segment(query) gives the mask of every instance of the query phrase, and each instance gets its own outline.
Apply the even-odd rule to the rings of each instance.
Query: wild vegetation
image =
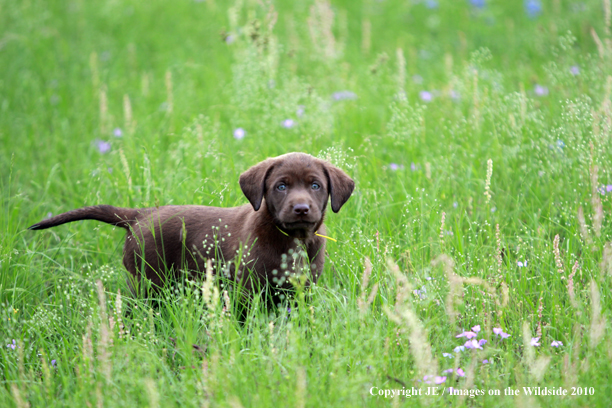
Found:
[[[100,1],[0,0],[0,405],[9,407],[44,406],[228,406],[232,407],[327,406],[612,406],[612,338],[611,334],[612,244],[610,217],[612,201],[612,45],[610,0],[567,1],[427,0],[311,0]],[[242,324],[235,314],[236,300],[212,280],[182,282],[156,306],[130,296],[120,260],[124,231],[89,220],[38,233],[25,228],[48,215],[87,205],[106,204],[128,207],[186,204],[233,206],[247,203],[237,183],[239,174],[264,158],[299,150],[330,160],[356,180],[356,192],[338,214],[327,214],[328,236],[326,270],[318,285],[275,311],[256,304]]]

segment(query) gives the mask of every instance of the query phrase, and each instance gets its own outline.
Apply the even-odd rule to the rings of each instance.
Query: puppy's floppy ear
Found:
[[[275,159],[268,159],[252,167],[240,175],[239,182],[240,186],[243,192],[253,207],[255,211],[259,211],[265,191],[265,183],[268,175],[272,169],[275,162]]]
[[[331,197],[331,204],[333,212],[337,213],[343,205],[350,197],[354,189],[355,183],[345,172],[329,163],[325,162],[324,161],[323,166],[328,179],[329,189],[329,193]]]

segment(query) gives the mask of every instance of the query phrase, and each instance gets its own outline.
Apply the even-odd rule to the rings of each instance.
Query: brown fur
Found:
[[[355,182],[342,171],[326,162],[303,153],[291,153],[268,159],[252,167],[240,176],[241,189],[251,204],[232,208],[223,208],[192,205],[137,209],[120,208],[107,205],[79,208],[34,224],[30,229],[43,229],[78,220],[94,219],[127,229],[123,263],[131,275],[130,286],[135,293],[142,275],[148,278],[156,288],[162,288],[168,281],[177,279],[179,270],[187,270],[192,277],[198,277],[205,271],[207,260],[211,259],[217,272],[238,283],[250,294],[269,284],[277,301],[280,292],[291,288],[291,278],[302,273],[306,265],[310,270],[305,285],[316,283],[324,268],[325,239],[314,234],[326,235],[323,221],[329,196],[333,212],[338,212],[353,192]],[[277,189],[283,183],[286,188]],[[315,182],[320,188],[312,187]]]

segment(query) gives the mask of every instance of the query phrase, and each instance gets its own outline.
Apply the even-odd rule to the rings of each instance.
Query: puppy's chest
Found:
[[[256,240],[250,244],[240,246],[228,247],[228,252],[224,254],[225,262],[230,261],[233,271],[236,266],[240,275],[247,273],[254,273],[260,277],[265,279],[274,286],[285,287],[295,278],[299,276],[310,277],[316,269],[314,261],[308,254],[313,251],[299,241],[295,243],[267,243]]]
[[[273,287],[284,288],[291,286],[302,280],[303,285],[306,280],[312,276],[313,269],[315,266],[313,259],[309,259],[307,247],[298,244],[288,247],[271,249],[264,257],[252,258],[251,265],[258,275],[265,278]]]
[[[262,232],[255,226],[249,226],[249,221],[241,226],[235,222],[222,223],[221,221],[207,228],[199,228],[196,234],[191,234],[192,253],[193,257],[198,260],[198,269],[202,270],[206,263],[206,259],[211,259],[217,272],[228,278],[236,278],[241,279],[248,275],[254,275],[266,281],[273,286],[282,287],[290,286],[296,278],[316,281],[321,272],[322,263],[317,255],[324,250],[324,243],[316,239],[301,240],[282,237],[275,237],[277,231],[272,229]]]

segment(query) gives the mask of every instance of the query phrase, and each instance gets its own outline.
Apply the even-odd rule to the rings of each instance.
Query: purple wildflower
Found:
[[[511,335],[508,334],[503,332],[504,331],[500,328],[493,328],[494,335],[495,334],[501,336],[502,340],[503,339],[510,337]]]
[[[453,202],[453,206],[454,208],[458,208],[458,202]]]
[[[233,135],[236,140],[242,140],[246,135],[246,131],[242,128],[238,128],[234,130]]]
[[[296,109],[296,114],[298,117],[302,117],[304,115],[305,111],[305,106],[303,105],[299,105],[297,111]]]
[[[436,384],[440,384],[446,381],[447,377],[445,376],[436,376],[434,379],[434,383]]]
[[[461,368],[457,368],[457,371],[456,372],[459,377],[465,377],[465,372]]]
[[[540,15],[542,11],[542,5],[540,1],[538,0],[525,0],[524,4],[525,8],[525,10],[529,18],[534,18]]]
[[[226,36],[225,39],[226,44],[232,44],[235,40],[235,39],[234,35],[230,34]]]
[[[489,364],[489,361],[486,359],[485,358],[482,362],[483,366],[485,364]]]
[[[413,161],[410,166],[411,171],[416,171],[417,168],[415,163]]]
[[[105,154],[109,152],[111,148],[111,144],[109,142],[98,139],[96,139],[95,143],[97,148],[101,154]]]
[[[119,128],[115,128],[113,131],[113,135],[118,138],[122,137],[123,134],[121,129]]]
[[[422,299],[426,298],[427,291],[426,290],[425,286],[422,286],[421,289],[419,289],[413,290],[413,293],[417,296]]]
[[[457,353],[461,352],[465,350],[465,346],[458,346],[453,350],[456,354]]]
[[[527,261],[518,261],[517,263],[518,267],[522,268],[523,267],[527,267]]]
[[[13,350],[15,350],[17,346],[16,343],[15,339],[13,339],[12,342],[12,344],[9,344],[5,347],[10,348]]]
[[[353,92],[346,90],[342,91],[340,91],[333,93],[332,98],[337,101],[348,100],[352,100],[357,99],[357,95]]]
[[[454,358],[454,356],[450,353],[442,353],[443,357],[450,358]]]
[[[473,332],[477,333],[481,331],[481,326],[479,325],[477,325],[471,328]]]
[[[576,76],[580,74],[580,68],[576,65],[570,67],[570,73],[575,76]]]
[[[432,93],[427,91],[421,91],[419,94],[420,97],[422,101],[427,102],[427,103],[432,101],[433,97]]]
[[[445,374],[451,373],[455,370],[452,368],[445,370],[442,372]]]
[[[51,364],[53,368],[56,368],[57,366],[57,362],[54,358],[52,361],[51,359]]]
[[[539,341],[540,337],[534,337],[536,338],[532,338],[530,344],[535,347],[539,347],[540,345]]]
[[[294,127],[295,123],[294,120],[290,119],[287,119],[283,121],[282,124],[283,127],[288,129]]]
[[[563,346],[563,343],[560,341],[552,341],[551,346],[556,347]]]
[[[468,340],[464,345],[466,348],[471,349],[482,349],[482,347],[479,342],[478,340],[474,339],[470,340]]]
[[[468,339],[473,339],[471,338],[477,337],[477,334],[471,331],[466,331],[456,336],[456,338],[465,337]]]
[[[395,171],[399,169],[399,165],[395,163],[391,163],[389,166],[390,170]]]
[[[536,96],[547,96],[549,93],[549,91],[547,87],[537,84],[536,85],[534,88],[534,92]]]
[[[479,343],[480,346],[482,346],[487,343],[487,340],[483,339],[480,339],[478,343]]]
[[[606,185],[605,188],[606,192],[612,192],[612,185]]]
[[[432,382],[429,379],[435,376],[431,375],[425,375],[423,378],[422,382],[427,383],[425,384],[429,384]],[[419,381],[421,381],[420,379]]]

